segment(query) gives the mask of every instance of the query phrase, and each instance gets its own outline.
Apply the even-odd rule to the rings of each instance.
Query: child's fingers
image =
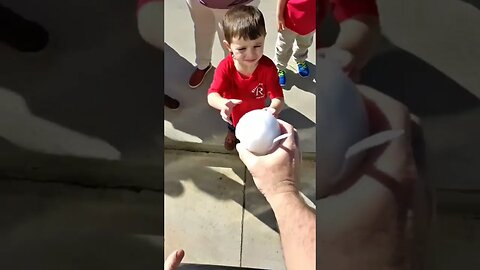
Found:
[[[242,102],[242,100],[236,99],[230,99],[229,102],[230,103],[235,106],[236,105],[243,103]]]
[[[229,115],[223,110],[221,110],[220,113],[222,119],[226,122],[232,124],[229,118]]]

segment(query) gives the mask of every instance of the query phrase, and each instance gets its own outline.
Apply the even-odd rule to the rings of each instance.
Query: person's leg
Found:
[[[195,63],[197,64],[197,68],[204,69],[208,67],[210,63],[211,59],[212,49],[215,31],[214,22],[214,18],[213,13],[211,9],[202,5],[198,0],[187,0],[188,7],[194,24],[195,51],[196,55]]]
[[[23,52],[36,52],[42,50],[47,45],[49,38],[48,32],[40,25],[38,23],[27,20],[12,10],[0,4],[0,42],[3,42],[16,49]]]
[[[288,62],[292,54],[292,49],[296,34],[292,30],[286,29],[277,34],[276,48],[275,50],[274,63],[275,63],[279,73],[279,80],[281,87],[285,86],[286,82],[285,70],[288,64]]]
[[[227,48],[224,46],[223,41],[225,38],[225,37],[222,25],[223,18],[226,13],[229,10],[223,9],[212,9],[214,14],[215,20],[215,25],[218,38],[219,41],[222,49],[223,49],[225,58],[227,56],[229,52]]]
[[[314,32],[311,33],[306,35],[297,35],[296,37],[296,41],[297,45],[295,51],[293,55],[294,59],[297,64],[298,68],[298,72],[300,76],[305,77],[309,75],[309,69],[305,62],[308,56],[308,50],[311,46],[313,44],[313,40]]]
[[[211,68],[211,62],[212,50],[215,33],[215,18],[211,9],[202,5],[198,0],[187,0],[187,3],[194,25],[195,50],[196,56],[195,62],[197,67],[191,76],[189,81],[189,85],[191,88],[195,88],[201,85],[207,73]]]

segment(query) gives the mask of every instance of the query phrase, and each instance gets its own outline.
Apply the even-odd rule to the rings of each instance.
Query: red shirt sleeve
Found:
[[[219,64],[214,74],[213,80],[208,90],[207,95],[213,93],[219,93],[223,98],[224,96],[224,92],[229,88],[230,76],[228,73],[227,61],[224,58]]]
[[[341,22],[345,20],[361,14],[364,15],[369,15],[373,16],[378,17],[378,9],[375,0],[330,0],[331,2],[334,17],[335,17],[338,22]]]

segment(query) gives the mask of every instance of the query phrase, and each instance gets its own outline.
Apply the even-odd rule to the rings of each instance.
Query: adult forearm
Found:
[[[315,211],[306,204],[298,192],[286,192],[267,199],[271,205],[278,223],[285,261],[288,270],[304,270],[315,269],[316,261],[316,218]]]

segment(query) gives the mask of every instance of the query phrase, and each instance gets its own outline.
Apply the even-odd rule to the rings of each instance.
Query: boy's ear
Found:
[[[232,52],[231,47],[230,49],[230,44],[225,40],[223,40],[223,44],[225,47],[226,48],[231,52]]]

